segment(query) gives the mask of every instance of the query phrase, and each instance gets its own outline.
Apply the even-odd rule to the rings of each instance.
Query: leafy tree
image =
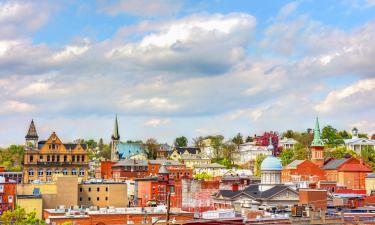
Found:
[[[26,213],[25,209],[19,207],[15,207],[17,208],[13,210],[8,210],[2,213],[1,218],[2,224],[7,225],[22,225],[26,224],[31,225],[45,225],[45,221],[36,218],[36,213],[37,212],[33,211],[29,213]]]
[[[368,146],[363,146],[363,149],[361,151],[361,155],[365,162],[371,167],[374,172],[375,168],[375,152],[374,147]]]
[[[325,141],[325,144],[329,147],[333,147],[337,146],[341,144],[344,144],[342,137],[339,136],[337,130],[331,126],[329,125],[327,126],[325,126],[322,130],[322,139],[326,140]]]
[[[160,146],[157,141],[157,140],[153,138],[148,138],[150,139],[147,139],[144,145],[145,151],[147,155],[148,159],[156,159],[157,157],[157,151],[159,150]]]
[[[180,136],[182,137],[178,137],[176,138],[174,143],[176,147],[186,147],[188,143],[188,141],[186,137],[184,136]]]
[[[294,137],[294,133],[293,130],[286,130],[288,131],[284,132],[282,136],[285,138],[293,138]]]
[[[143,141],[141,140],[134,140],[136,141],[131,140],[127,140],[126,143],[133,144],[143,144]]]
[[[334,148],[328,149],[324,152],[325,157],[331,157],[336,159],[340,159],[344,157],[345,154],[349,154],[353,156],[354,156],[358,155],[352,150],[347,149],[345,146],[339,146]]]
[[[223,156],[225,160],[226,158],[229,162],[229,165],[232,165],[233,163],[233,154],[236,150],[237,149],[237,145],[235,143],[231,142],[227,142],[223,144]]]
[[[205,172],[203,172],[201,173],[195,174],[195,179],[202,180],[207,180],[213,177],[209,174]]]
[[[102,151],[104,147],[104,143],[102,138],[100,138],[98,143],[98,147],[99,151]]]
[[[364,138],[368,139],[368,134],[364,133],[359,133],[358,136],[360,138]]]
[[[260,176],[260,174],[261,176],[260,171],[261,173],[260,168],[263,161],[266,157],[267,156],[263,154],[259,154],[259,156],[258,154],[255,160],[255,166],[254,170],[255,168],[254,175],[256,176]]]
[[[348,139],[352,138],[352,135],[345,130],[341,130],[343,131],[339,131],[337,134],[338,138],[343,139]]]
[[[242,137],[241,133],[239,133],[234,137],[233,137],[231,141],[235,144],[237,145],[237,147],[242,144],[243,144],[243,135]]]
[[[22,166],[24,154],[24,147],[20,145],[12,145],[7,148],[3,149],[0,149],[0,164],[5,167],[6,170],[13,171],[22,171]]]
[[[103,148],[100,152],[99,150],[99,157],[101,157],[105,159],[111,159],[111,146],[107,144],[105,144],[104,143]]]
[[[210,136],[206,138],[209,138],[211,140],[211,144],[213,149],[214,149],[214,155],[217,161],[218,160],[219,160],[222,155],[222,148],[224,137],[221,135],[218,135],[214,136]]]
[[[204,147],[204,142],[203,144],[204,138],[201,136],[193,138],[193,142],[195,147],[201,148]]]
[[[280,154],[279,156],[281,160],[283,166],[285,166],[289,164],[293,161],[294,155],[293,149],[284,149]]]
[[[253,142],[253,137],[249,136],[247,136],[245,142]]]
[[[309,153],[308,148],[307,148],[303,145],[301,143],[297,143],[293,148],[293,160],[304,160],[309,158]]]

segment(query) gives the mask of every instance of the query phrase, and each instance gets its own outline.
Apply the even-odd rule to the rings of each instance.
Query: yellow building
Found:
[[[196,166],[202,165],[206,165],[211,163],[211,159],[205,155],[201,153],[202,154],[189,154],[185,152],[181,156],[181,160],[186,166],[190,168],[194,168]]]
[[[104,207],[108,206],[119,207],[128,207],[127,184],[125,183],[114,183],[116,182],[108,183],[85,183],[79,184],[79,205],[88,206],[95,206]]]
[[[55,132],[45,141],[38,141],[38,137],[35,126],[32,120],[27,135],[25,136],[26,142],[23,169],[23,175],[24,183],[29,183],[36,180],[44,182],[45,181],[51,181],[54,174],[61,174],[65,176],[70,175],[79,176],[80,180],[87,180],[88,176],[88,150],[86,144],[63,143],[56,134]]]
[[[36,213],[36,218],[41,219],[42,219],[42,212],[43,208],[42,203],[42,199],[41,195],[18,195],[17,198],[16,202],[17,206],[21,207],[21,208],[25,209],[26,213],[31,213],[29,212],[35,211]]]
[[[365,179],[366,192],[369,196],[371,193],[375,193],[375,173],[371,173],[367,175]]]

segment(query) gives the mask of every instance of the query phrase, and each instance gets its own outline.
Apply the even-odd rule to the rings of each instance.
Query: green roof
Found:
[[[319,123],[318,118],[317,116],[314,130],[314,138],[311,145],[313,147],[323,147],[324,145],[324,144],[321,138]]]

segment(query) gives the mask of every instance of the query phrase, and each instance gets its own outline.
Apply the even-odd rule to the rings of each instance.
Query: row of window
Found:
[[[58,169],[54,170],[55,175],[56,174],[58,174],[62,173],[64,175],[68,175],[68,169],[64,168],[66,169],[60,170],[59,171]],[[53,171],[51,169],[47,169],[45,172],[47,176],[52,176]],[[79,171],[79,176],[84,176],[85,174],[85,170],[82,168],[80,168]],[[28,171],[28,175],[30,176],[34,176],[34,171],[31,167]],[[78,171],[76,168],[73,168],[71,171],[71,175],[77,175]],[[36,172],[38,172],[38,176],[43,176],[44,174],[44,169],[40,169]]]
[[[123,169],[126,171],[147,171],[148,169],[148,167],[146,166],[127,166]]]
[[[81,197],[80,196],[79,201],[82,201],[84,199]],[[98,197],[95,199],[98,201],[100,201],[100,198]],[[91,197],[88,197],[88,201],[91,201]],[[106,202],[108,199],[108,197],[105,197]]]
[[[84,162],[85,160],[85,155],[72,155],[72,162]],[[56,158],[55,155],[49,156],[51,155],[47,155],[47,159],[46,157],[47,162],[60,162],[60,155],[56,155]],[[30,162],[33,162],[34,160],[34,155],[30,155],[29,158]],[[63,160],[63,162],[67,162],[68,160],[67,155],[64,155]],[[41,160],[43,160],[43,155],[40,155],[39,158]]]
[[[100,192],[100,187],[97,187],[97,192]],[[92,189],[91,188],[90,186],[88,189],[88,190],[90,193]],[[80,192],[84,191],[83,190],[82,186],[81,188],[80,186]],[[107,188],[106,186],[105,191],[108,192],[108,187]]]

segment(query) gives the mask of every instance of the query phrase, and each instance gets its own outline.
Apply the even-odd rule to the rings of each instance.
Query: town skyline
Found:
[[[182,1],[160,0],[147,4],[142,1],[108,2],[61,2],[3,1],[0,5],[4,10],[0,12],[0,130],[0,146],[6,146],[13,143],[20,144],[28,123],[34,118],[42,136],[47,136],[53,129],[66,139],[88,138],[109,140],[115,114],[119,115],[120,131],[125,139],[143,139],[153,137],[163,142],[171,142],[174,137],[184,135],[189,138],[214,134],[232,136],[239,132],[247,135],[273,130],[281,132],[290,129],[301,131],[312,126],[315,117],[319,116],[322,124],[349,131],[354,127],[369,134],[375,133],[375,124],[372,120],[375,110],[373,91],[375,87],[373,57],[375,53],[374,39],[375,35],[375,5],[371,0],[345,1],[328,1],[324,4],[305,1],[274,1],[270,4],[266,2],[233,1],[226,3],[219,1]]]

